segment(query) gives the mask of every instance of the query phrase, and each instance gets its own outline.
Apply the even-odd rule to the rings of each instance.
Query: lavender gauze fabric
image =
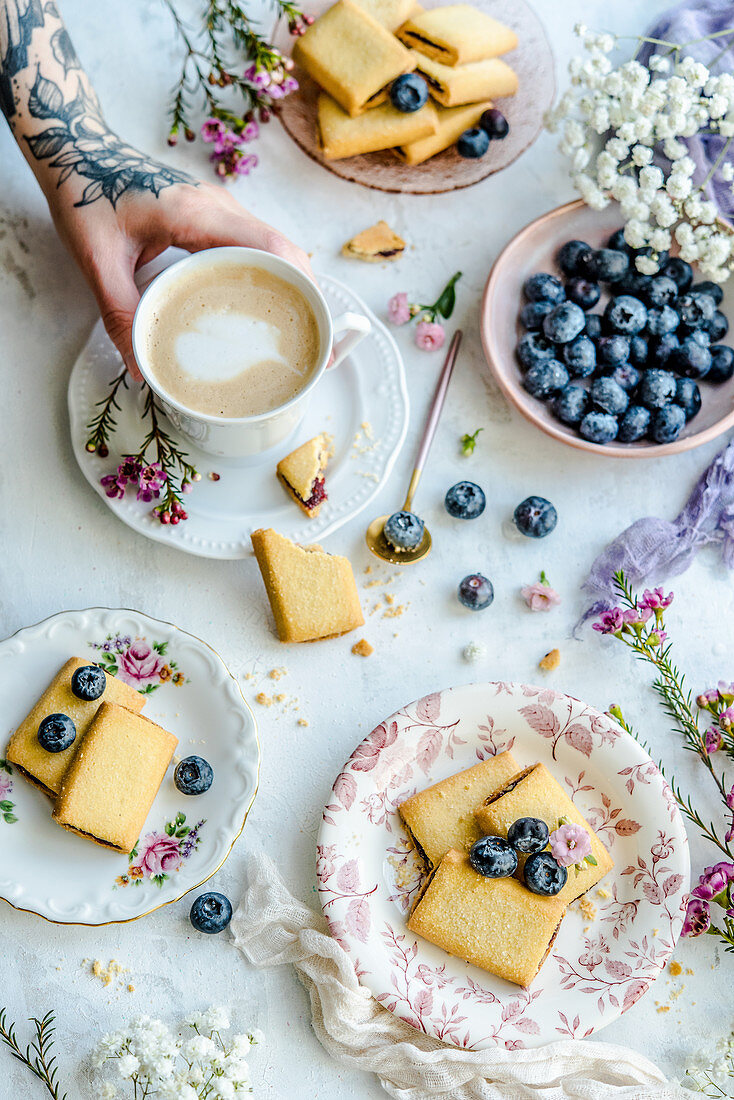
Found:
[[[648,580],[657,582],[685,571],[701,547],[712,542],[720,543],[724,565],[734,568],[734,443],[733,439],[701,476],[681,513],[672,521],[651,517],[640,519],[620,534],[596,559],[582,589],[594,601],[581,622],[615,604],[614,572],[622,568],[633,585]],[[680,44],[691,43],[686,52],[703,62],[715,73],[734,72],[734,34],[707,41],[698,40],[734,27],[734,4],[729,0],[687,0],[666,13],[646,32],[648,37]],[[697,168],[694,178],[701,183],[722,151],[724,139],[716,135],[704,135],[686,139]],[[726,219],[734,219],[734,197],[729,184],[717,173],[706,187],[710,196]],[[664,52],[664,48],[647,43],[638,53],[638,59],[645,64],[654,52]]]

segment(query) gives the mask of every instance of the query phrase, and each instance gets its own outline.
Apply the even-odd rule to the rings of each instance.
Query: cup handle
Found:
[[[362,315],[350,312],[346,312],[333,320],[333,331],[334,335],[332,368],[338,366],[357,344],[370,332],[372,327],[368,318]]]

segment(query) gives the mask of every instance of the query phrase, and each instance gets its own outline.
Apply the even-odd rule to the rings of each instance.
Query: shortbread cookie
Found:
[[[509,751],[489,758],[460,773],[453,775],[414,795],[398,806],[398,811],[418,851],[430,870],[438,864],[449,849],[468,850],[481,835],[474,813],[477,804],[505,785],[510,778],[518,772],[518,765]]]
[[[525,988],[530,986],[548,954],[558,932],[566,906],[556,898],[545,898],[531,893],[514,878],[489,878],[481,875],[472,868],[466,853],[452,849],[447,852],[416,903],[408,921],[409,929],[453,955]]]
[[[464,65],[450,66],[424,56],[414,51],[416,70],[427,82],[431,96],[444,107],[453,107],[485,100],[513,96],[518,89],[518,78],[513,69],[501,59],[493,58],[472,62]]]
[[[437,107],[437,128],[432,135],[407,143],[400,142],[393,150],[405,163],[412,165],[420,164],[454,144],[465,130],[476,125],[484,112],[494,104],[490,101],[449,108]]]
[[[389,31],[393,34],[410,17],[422,10],[414,0],[354,0],[355,3]]]
[[[432,103],[428,102],[416,112],[408,113],[401,112],[388,102],[353,119],[330,95],[323,93],[318,98],[317,111],[319,144],[326,159],[339,159],[390,148],[403,143],[411,143],[435,133],[438,129],[438,119],[436,109]]]
[[[345,634],[365,624],[351,564],[346,558],[326,553],[319,545],[301,547],[272,529],[259,529],[251,534],[252,544],[266,588],[280,641],[297,642],[311,641]]]
[[[384,220],[380,220],[376,224],[356,235],[344,244],[342,248],[342,255],[368,262],[381,262],[385,260],[393,261],[401,256],[405,248],[405,241],[394,232]]]
[[[390,32],[361,7],[349,0],[340,0],[316,20],[303,36],[297,38],[293,50],[293,59],[353,117],[387,99],[390,84],[398,76],[413,69],[412,55]]]
[[[324,474],[329,457],[333,454],[331,436],[325,433],[321,433],[300,446],[282,459],[277,466],[277,476],[290,495],[311,519],[318,515],[321,505],[327,498]]]
[[[77,669],[90,665],[90,661],[75,657],[65,663],[28,715],[12,735],[5,755],[8,762],[16,767],[23,776],[51,797],[58,795],[63,777],[80,748],[92,720],[102,702],[118,703],[135,712],[142,711],[146,698],[134,688],[106,672],[106,688],[98,700],[86,701],[74,695],[71,689],[72,676]],[[38,740],[38,728],[43,719],[54,713],[66,714],[76,726],[76,738],[68,748],[58,753],[52,753],[43,748]]]
[[[53,814],[54,819],[65,828],[127,854],[133,850],[178,743],[175,736],[143,716],[111,703],[103,703],[92,722],[83,743],[63,781]]]
[[[506,838],[509,829],[513,822],[526,816],[542,819],[552,833],[558,826],[560,817],[587,830],[591,841],[591,854],[597,861],[595,865],[584,862],[577,875],[573,866],[568,868],[568,880],[557,897],[568,904],[588,891],[612,869],[614,863],[605,846],[561,786],[542,764],[537,764],[513,776],[504,788],[485,798],[476,810],[477,822],[482,833]],[[520,856],[519,875],[525,858]]]
[[[398,34],[401,41],[428,57],[448,65],[463,64],[499,56],[517,47],[517,36],[513,30],[485,13],[467,4],[457,4],[426,10],[412,17],[399,29]]]

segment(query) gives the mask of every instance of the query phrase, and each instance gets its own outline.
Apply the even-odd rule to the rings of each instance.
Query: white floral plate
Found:
[[[0,700],[6,736],[19,724],[60,667],[71,656],[88,657],[147,695],[143,714],[172,731],[180,739],[175,759],[195,753],[206,758],[215,770],[211,790],[200,796],[183,796],[174,786],[171,766],[157,795],[132,857],[111,851],[64,830],[52,821],[50,800],[0,758],[0,896],[18,909],[31,911],[55,923],[95,925],[133,920],[179,898],[205,882],[220,868],[240,834],[258,788],[259,748],[254,717],[222,659],[205,643],[178,628],[135,611],[95,608],[61,613],[0,642]]]
[[[164,526],[151,514],[152,505],[137,501],[131,491],[122,499],[108,499],[99,479],[114,471],[124,453],[137,451],[144,435],[140,417],[140,388],[134,383],[121,392],[118,428],[106,459],[86,451],[87,425],[96,413],[95,405],[107,395],[109,382],[121,371],[121,360],[99,321],[73,368],[67,392],[73,452],[87,481],[119,519],[149,538],[201,556],[225,559],[242,558],[251,555],[250,533],[257,528],[273,526],[296,541],[317,541],[326,537],[364,509],[387,481],[406,435],[409,411],[403,361],[391,334],[354,292],[329,277],[318,280],[330,309],[335,316],[349,310],[368,315],[373,329],[337,369],[325,372],[297,435],[278,450],[278,455],[253,465],[239,465],[209,456],[185,440],[180,445],[203,476],[186,499],[187,520],[176,527]],[[288,450],[324,430],[334,437],[334,454],[329,464],[327,483],[329,498],[315,519],[308,519],[289,498],[275,477],[275,462]],[[177,439],[176,429],[167,424],[170,434]]]
[[[380,1003],[411,1025],[457,1047],[480,1049],[499,1044],[509,1048],[540,1045],[562,1037],[583,1038],[600,1029],[636,1003],[663,969],[680,934],[690,873],[687,839],[671,789],[644,750],[612,720],[577,700],[551,690],[510,683],[492,683],[445,690],[410,704],[376,727],[356,749],[336,779],[319,836],[317,874],[321,905],[334,936],[350,954],[359,978]],[[590,895],[596,917],[583,916],[577,902],[566,914],[551,954],[528,992],[452,956],[407,930],[406,917],[422,879],[420,863],[395,809],[409,795],[510,747],[520,766],[542,760],[566,789],[612,853],[616,867]]]

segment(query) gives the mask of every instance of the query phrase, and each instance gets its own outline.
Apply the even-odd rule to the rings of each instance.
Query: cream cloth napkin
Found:
[[[480,1051],[462,1051],[415,1030],[382,1007],[358,981],[349,956],[328,933],[325,919],[292,896],[267,855],[250,853],[247,858],[248,891],[231,924],[235,946],[258,968],[291,963],[310,997],[313,1029],[326,1051],[345,1067],[376,1073],[388,1094],[401,1100],[610,1100],[686,1100],[690,1092],[670,1083],[650,1061],[632,1050],[599,1042],[564,1040],[536,1049],[508,1051],[502,1048]]]

